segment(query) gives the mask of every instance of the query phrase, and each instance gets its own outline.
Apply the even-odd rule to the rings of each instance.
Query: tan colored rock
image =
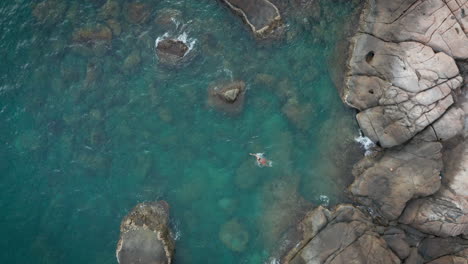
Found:
[[[451,256],[445,256],[432,261],[427,263],[428,264],[468,264],[468,258],[466,257],[462,257],[450,255]]]
[[[415,198],[427,196],[436,192],[440,187],[440,172],[442,168],[441,153],[442,144],[434,142],[413,142],[403,147],[387,150],[376,157],[366,157],[357,164],[353,172],[356,178],[349,189],[353,196],[361,203],[370,207],[388,220],[394,220],[398,218],[404,209],[408,201]]]
[[[422,43],[429,46],[437,51],[441,51],[457,59],[464,59],[468,58],[468,20],[465,15],[468,9],[468,0],[424,0],[412,1],[398,0],[392,1],[378,0],[371,2],[363,15],[364,18],[361,24],[360,31],[368,33],[389,42],[395,42],[414,41]]]
[[[295,257],[303,247],[307,245],[313,237],[314,237],[321,231],[323,227],[327,225],[331,212],[325,208],[320,206],[307,213],[303,220],[293,229],[289,232],[281,239],[282,243],[280,245],[278,250],[275,250],[275,252],[279,252],[279,256],[274,256],[275,259],[279,259],[281,263],[286,263]]]
[[[347,205],[341,205],[331,214],[329,223],[324,227],[314,236],[310,240],[292,259],[286,259],[283,263],[300,264],[331,263],[335,264],[356,263],[380,263],[384,264],[391,263],[401,263],[398,258],[388,247],[385,241],[377,233],[374,226],[369,218],[353,206]]]
[[[363,111],[356,116],[359,124],[365,135],[375,142],[379,143],[384,147],[390,147],[402,144],[410,139],[444,114],[447,109],[453,104],[452,92],[460,87],[462,80],[454,60],[443,53],[434,53],[430,47],[414,42],[388,43],[367,34],[357,34],[353,40],[353,54],[349,63],[349,76],[346,81],[347,87],[345,91],[344,100],[350,105]]]
[[[122,221],[120,228],[120,239],[117,246],[116,255],[117,259],[120,264],[144,264],[148,263],[161,264],[170,264],[172,260],[174,252],[174,242],[168,227],[169,215],[169,206],[164,200],[157,202],[149,202],[138,204]]]
[[[465,112],[461,109],[457,107],[451,107],[443,116],[420,133],[417,137],[427,141],[445,141],[462,134],[464,126],[465,120]]]
[[[444,161],[445,165],[443,187],[433,196],[415,200],[410,202],[399,220],[401,222],[412,226],[424,232],[444,237],[462,235],[468,235],[468,141],[465,140],[457,145],[454,149],[445,153]]]
[[[468,240],[456,237],[457,238],[445,238],[433,237],[431,238],[427,238],[423,240],[418,248],[418,252],[426,261],[430,261],[439,258],[443,256],[453,255],[468,256]]]

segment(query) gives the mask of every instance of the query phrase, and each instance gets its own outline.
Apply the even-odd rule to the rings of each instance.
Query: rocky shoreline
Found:
[[[430,0],[396,1],[370,0],[365,3],[357,32],[351,39],[343,86],[341,92],[343,101],[349,106],[358,109],[356,117],[364,135],[372,140],[378,147],[356,164],[352,172],[355,179],[348,189],[355,204],[341,204],[330,210],[320,206],[309,212],[297,226],[285,234],[276,253],[272,256],[271,263],[311,264],[316,263],[428,263],[435,264],[468,263],[468,114],[468,0]],[[249,21],[252,9],[242,15],[254,33],[263,38],[266,31],[259,32]],[[270,27],[275,28],[280,20],[276,14],[261,21],[271,21]],[[236,3],[235,12],[246,1],[226,1],[232,9],[232,2]]]
[[[348,191],[356,203],[365,206],[339,205],[332,212],[320,207],[308,214],[295,231],[300,237],[299,242],[291,247],[282,248],[281,263],[468,263],[468,127],[467,107],[468,21],[468,1],[401,1],[368,1],[362,12],[358,31],[351,40],[350,52],[342,95],[343,102],[359,111],[356,117],[364,134],[381,147],[355,165],[353,172],[355,179]]]

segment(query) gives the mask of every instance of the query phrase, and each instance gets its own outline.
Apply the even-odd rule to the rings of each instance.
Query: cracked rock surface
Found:
[[[395,42],[402,42],[413,41],[422,43],[429,46],[437,51],[441,51],[456,59],[464,59],[468,58],[468,0],[399,0],[395,1],[381,0],[375,0],[365,11],[363,15],[365,18],[360,25],[360,31],[371,34],[386,41]]]
[[[387,264],[400,263],[399,258],[391,251],[386,242],[376,231],[376,227],[369,218],[358,209],[350,205],[340,205],[332,212],[323,212],[323,208],[319,207],[305,218],[300,226],[303,228],[310,228],[314,231],[311,236],[302,237],[308,239],[301,242],[302,249],[297,250],[297,247],[284,258],[281,263],[301,264],[304,263],[376,263]],[[312,225],[311,220],[318,218],[320,219],[320,225]],[[324,217],[327,217],[327,221],[323,221]]]
[[[467,160],[463,158],[466,140],[459,140],[449,149],[445,142],[443,151],[441,141],[448,141],[461,134],[466,121],[466,110],[457,99],[464,84],[463,77],[467,75],[461,60],[468,58],[467,18],[468,0],[402,0],[392,1],[376,0],[368,2],[362,14],[359,30],[352,40],[351,55],[348,64],[348,73],[345,79],[346,86],[343,98],[347,104],[359,110],[357,119],[364,134],[385,149],[374,157],[365,157],[354,169],[355,181],[350,187],[351,193],[358,202],[370,207],[381,216],[390,221],[397,220],[404,213],[399,220],[424,232],[441,236],[455,236],[466,233],[467,195],[459,192],[460,187],[465,189]],[[457,63],[461,65],[462,73],[458,68]]]
[[[441,153],[442,145],[437,142],[413,142],[401,148],[389,150],[374,157],[367,157],[360,161],[355,167],[353,174],[357,177],[349,188],[356,200],[365,205],[370,207],[388,220],[394,220],[398,218],[404,209],[407,202],[411,199],[430,195],[436,192],[440,186],[440,172],[442,168]]]
[[[442,188],[434,195],[430,197],[418,199],[410,202],[399,220],[401,223],[408,224],[426,233],[444,237],[463,235],[468,236],[468,142],[467,138],[463,138],[454,140],[445,144],[444,162],[445,166],[443,174]]]
[[[379,142],[384,147],[390,147],[399,145],[404,143],[442,116],[453,103],[452,92],[461,86],[462,80],[455,62],[451,57],[441,52],[436,53],[429,47],[417,42],[407,42],[399,43],[385,42],[368,34],[359,33],[353,38],[354,52],[349,63],[349,76],[346,81],[348,88],[345,94],[345,101],[350,105],[362,111],[356,116],[359,124],[365,135],[375,142]]]

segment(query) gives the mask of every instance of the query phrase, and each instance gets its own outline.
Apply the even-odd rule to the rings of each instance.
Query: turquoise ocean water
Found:
[[[121,218],[137,203],[162,199],[171,205],[171,224],[177,238],[175,263],[262,263],[273,253],[284,232],[300,217],[302,212],[329,199],[331,205],[344,200],[343,190],[349,181],[349,165],[362,154],[353,139],[358,134],[352,111],[344,107],[330,77],[333,64],[330,59],[346,25],[356,8],[356,1],[318,1],[312,14],[286,9],[287,34],[284,40],[264,43],[255,40],[244,24],[223,5],[214,0],[148,1],[151,17],[147,23],[136,25],[126,22],[123,9],[114,20],[121,25],[121,33],[101,50],[79,49],[72,41],[72,33],[80,28],[104,23],[100,17],[100,7],[105,1],[93,0],[48,0],[57,19],[52,23],[42,23],[31,13],[39,1],[9,0],[0,2],[0,185],[1,263],[116,263],[115,252]],[[154,41],[168,30],[154,19],[168,8],[180,10],[179,26],[172,34],[185,33],[194,44],[192,62],[179,69],[168,69],[160,66],[154,52]],[[207,87],[222,80],[243,80],[248,85],[243,112],[235,117],[207,107]],[[242,250],[232,251],[220,238],[223,227],[229,221],[237,222],[235,230],[224,230]],[[272,168],[257,168],[249,152],[264,152],[275,163]],[[140,59],[128,66],[129,56],[136,54]],[[249,234],[243,242],[235,240],[238,233]]]

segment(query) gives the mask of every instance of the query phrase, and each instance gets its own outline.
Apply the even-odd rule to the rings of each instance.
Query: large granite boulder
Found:
[[[389,42],[402,42],[413,41],[425,44],[437,51],[441,51],[457,59],[464,59],[468,58],[468,21],[467,17],[468,7],[468,0],[418,0],[414,1],[400,0],[376,0],[370,2],[364,12],[362,21],[360,25],[360,31],[367,33]]]
[[[359,33],[353,39],[353,55],[349,62],[349,69],[344,98],[346,103],[362,111],[356,115],[360,126],[366,136],[383,147],[391,147],[404,143],[442,116],[453,103],[452,92],[460,87],[462,81],[455,61],[443,52],[436,53],[429,47],[417,42],[392,43],[383,41],[368,34]]]
[[[164,201],[148,202],[139,204],[123,219],[120,228],[120,239],[117,246],[116,255],[117,259],[120,264],[138,264],[136,263],[146,264],[150,263],[157,264],[170,264],[172,260],[174,252],[174,241],[168,226],[169,216],[169,205]]]
[[[430,197],[418,199],[410,202],[399,220],[401,222],[412,226],[424,232],[444,237],[463,235],[468,235],[468,140],[454,142],[454,147],[444,152],[444,160],[445,168],[443,172],[443,184],[440,190],[434,195]]]
[[[276,6],[268,0],[223,0],[228,6],[232,10],[239,15],[250,28],[255,35],[262,38],[267,37],[280,30],[282,24],[280,12]]]
[[[462,80],[454,60],[468,58],[467,16],[468,0],[455,1],[433,0],[395,1],[378,0],[368,1],[361,16],[359,32],[353,39],[350,50],[352,54],[349,62],[343,98],[347,104],[362,111],[356,116],[364,134],[384,147],[391,147],[404,143],[441,117],[453,103],[454,99],[450,93],[460,87]],[[453,123],[447,122],[448,130],[457,130],[451,127]]]
[[[238,114],[242,111],[245,97],[246,86],[243,81],[234,81],[232,82],[221,82],[211,85],[208,89],[208,97],[207,104],[211,107],[213,107],[219,110],[234,114]]]
[[[381,238],[370,218],[365,215],[358,209],[350,205],[340,205],[331,213],[322,211],[325,209],[319,207],[315,213],[310,213],[301,224],[302,230],[306,231],[302,241],[298,247],[294,247],[290,252],[286,253],[278,263],[304,264],[327,263],[342,264],[349,263],[401,263],[399,258],[391,251],[383,238]],[[311,222],[317,220],[317,223]]]
[[[404,209],[408,201],[415,198],[427,196],[437,192],[440,187],[440,174],[442,167],[441,153],[442,145],[437,142],[419,142],[415,141],[405,146],[387,150],[373,157],[368,155],[356,165],[353,172],[356,178],[352,185],[348,188],[357,201],[372,208],[375,212],[389,220],[394,220],[398,218]]]

